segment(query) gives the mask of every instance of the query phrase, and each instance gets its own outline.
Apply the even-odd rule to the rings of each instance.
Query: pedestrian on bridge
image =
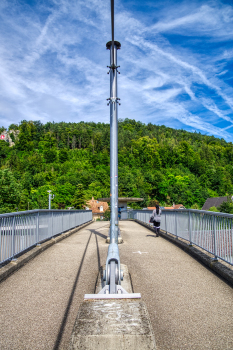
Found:
[[[155,233],[156,233],[156,237],[160,236],[159,235],[160,230],[161,214],[162,212],[159,206],[159,204],[156,204],[155,209],[153,211],[153,215],[152,213],[153,218],[153,222]]]

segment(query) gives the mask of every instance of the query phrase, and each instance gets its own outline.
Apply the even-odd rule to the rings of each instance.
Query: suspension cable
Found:
[[[111,0],[111,22],[112,38],[112,64],[114,70],[114,0]]]

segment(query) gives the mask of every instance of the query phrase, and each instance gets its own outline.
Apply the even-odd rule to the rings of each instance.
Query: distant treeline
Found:
[[[53,208],[65,208],[69,207],[82,208],[84,202],[92,197],[108,197],[110,193],[110,124],[89,122],[69,123],[48,123],[44,125],[39,121],[22,121],[19,125],[11,124],[8,130],[20,130],[18,136],[11,131],[10,136],[15,145],[11,148],[5,140],[0,140],[0,212],[41,208],[48,208],[48,190],[52,190],[55,195],[52,205]],[[143,197],[145,201],[134,205],[144,207],[150,204],[153,200],[157,200],[163,205],[182,204],[188,208],[201,208],[207,197],[223,196],[233,194],[233,145],[224,140],[194,132],[194,133],[151,124],[144,124],[134,120],[119,120],[119,196],[136,197]]]

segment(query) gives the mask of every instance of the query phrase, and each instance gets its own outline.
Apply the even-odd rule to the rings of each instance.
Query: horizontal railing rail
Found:
[[[15,256],[32,247],[46,240],[73,228],[79,226],[92,220],[92,210],[45,210],[35,210],[18,212],[0,215],[0,265],[7,261],[15,258]]]
[[[161,223],[161,229],[165,232],[188,241],[190,245],[195,245],[212,254],[215,260],[220,258],[233,266],[233,215],[231,214],[190,209],[182,209],[166,210],[162,210]],[[152,210],[128,210],[128,219],[135,219],[147,224],[152,225],[149,221],[152,214]]]

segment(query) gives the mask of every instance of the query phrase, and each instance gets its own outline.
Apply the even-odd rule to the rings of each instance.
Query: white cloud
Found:
[[[107,122],[109,118],[109,109],[106,105],[106,99],[109,95],[109,78],[106,67],[109,62],[109,52],[105,50],[105,44],[110,38],[110,4],[103,1],[92,0],[88,1],[56,0],[42,4],[38,2],[35,8],[15,0],[15,8],[11,11],[11,3],[5,0],[1,5],[0,39],[2,43],[0,51],[1,62],[0,67],[0,121],[6,117],[5,126],[23,119],[65,121],[93,120]],[[122,105],[119,111],[119,117],[163,124],[175,127],[179,126],[196,129],[230,139],[231,134],[216,126],[221,121],[231,122],[233,105],[232,90],[224,79],[228,72],[223,64],[216,66],[217,60],[232,60],[232,49],[227,46],[216,52],[199,53],[190,43],[172,45],[163,34],[171,32],[192,36],[195,30],[200,40],[216,41],[226,40],[232,32],[232,7],[212,1],[200,6],[194,3],[181,2],[177,8],[171,4],[171,11],[160,8],[161,20],[152,25],[145,20],[147,14],[142,18],[136,13],[125,11],[123,2],[116,5],[116,37],[122,44],[122,49],[118,53],[118,62],[121,66],[119,80],[119,95]],[[190,15],[189,6],[193,7]],[[204,109],[208,110],[205,116]]]

